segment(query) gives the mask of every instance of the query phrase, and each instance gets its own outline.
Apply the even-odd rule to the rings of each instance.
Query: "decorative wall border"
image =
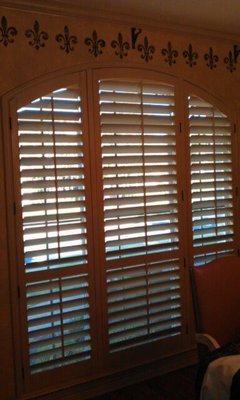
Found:
[[[209,46],[207,52],[201,55],[193,47],[191,43],[181,52],[174,47],[170,40],[165,47],[158,50],[149,40],[148,36],[144,36],[142,43],[139,37],[143,31],[133,26],[130,31],[131,38],[131,42],[126,41],[122,33],[119,32],[117,38],[113,38],[110,42],[110,46],[114,50],[113,54],[121,59],[128,56],[130,50],[137,51],[141,59],[148,63],[159,54],[162,58],[170,67],[176,64],[181,56],[190,68],[195,68],[201,58],[205,61],[205,65],[211,70],[216,69],[220,61],[223,62],[227,70],[231,73],[237,70],[237,65],[240,52],[240,45],[234,44],[222,61],[217,53],[216,54],[212,46]],[[32,27],[25,30],[24,40],[28,40],[28,44],[37,51],[47,46],[47,41],[53,39],[59,49],[67,54],[75,50],[75,48],[80,42],[78,37],[70,33],[70,29],[66,24],[63,29],[63,33],[56,33],[54,37],[50,37],[48,33],[40,27],[39,21],[35,20]],[[106,47],[109,46],[105,39],[101,38],[94,28],[91,34],[83,40],[83,44],[88,47],[88,52],[96,58],[102,55]],[[8,24],[6,16],[2,16],[0,26],[0,42],[5,48],[17,42],[19,36],[17,28]]]

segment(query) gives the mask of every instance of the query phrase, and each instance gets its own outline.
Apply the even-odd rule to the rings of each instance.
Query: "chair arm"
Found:
[[[196,339],[197,343],[205,345],[211,351],[215,350],[219,348],[220,348],[220,346],[219,344],[211,335],[202,333],[196,333]]]

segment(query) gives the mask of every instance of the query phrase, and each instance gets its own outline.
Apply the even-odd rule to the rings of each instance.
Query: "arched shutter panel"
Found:
[[[206,254],[208,246],[225,244],[233,242],[233,194],[232,171],[232,158],[231,127],[229,119],[213,105],[192,94],[188,99],[189,105],[189,126],[190,148],[191,175],[192,223],[194,254],[197,255],[200,247]],[[218,253],[218,246],[216,250]]]
[[[104,222],[104,236],[108,313],[108,343],[110,352],[124,350],[155,341],[180,335],[182,331],[181,293],[179,248],[177,178],[176,151],[175,89],[172,85],[139,81],[116,81],[100,80],[99,89],[103,192]],[[159,261],[157,254],[161,255]]]
[[[78,89],[70,88],[62,88],[35,100],[18,110],[18,130],[23,243],[24,251],[26,301],[27,335],[30,373],[34,374],[89,359],[91,358],[91,337],[87,234],[85,183],[81,102]]]

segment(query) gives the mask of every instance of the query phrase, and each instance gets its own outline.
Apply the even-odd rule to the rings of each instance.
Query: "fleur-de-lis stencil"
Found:
[[[130,45],[127,41],[123,41],[123,37],[121,33],[119,33],[118,36],[118,41],[114,40],[111,42],[111,46],[115,49],[116,49],[115,54],[121,58],[126,57],[128,54],[128,50],[130,49]]]
[[[102,52],[101,48],[104,48],[105,46],[105,41],[102,39],[98,39],[98,36],[96,31],[94,29],[92,36],[92,38],[86,38],[85,40],[85,44],[88,46],[92,46],[89,48],[89,52],[95,56],[96,57],[103,53]]]
[[[143,59],[147,62],[150,60],[152,60],[154,52],[155,52],[155,47],[151,45],[149,45],[148,40],[149,39],[145,36],[143,44],[139,44],[137,48],[139,52],[142,52],[141,57]]]
[[[32,39],[29,41],[29,45],[35,47],[36,50],[39,50],[41,46],[42,47],[45,47],[45,41],[48,40],[49,37],[47,32],[43,31],[40,32],[40,26],[38,21],[35,21],[33,27],[33,29],[30,29],[25,32],[25,36],[30,39]]]
[[[18,32],[17,32],[16,28],[12,26],[8,27],[7,22],[7,20],[5,16],[3,16],[1,20],[0,35],[0,42],[3,43],[4,46],[6,46],[10,43],[13,43],[14,41],[14,36],[16,36]]]
[[[214,67],[215,69],[217,65],[217,63],[219,60],[219,59],[218,55],[214,54],[213,49],[211,46],[209,49],[209,53],[206,53],[204,56],[204,60],[208,62],[206,64],[212,71]]]
[[[224,58],[224,63],[227,64],[227,68],[231,73],[236,70],[236,65],[234,56],[231,50],[229,52],[229,56]]]
[[[162,51],[161,52],[163,56],[166,56],[166,58],[164,59],[169,65],[170,66],[176,63],[176,59],[178,56],[178,51],[173,49],[172,50],[172,46],[171,42],[168,42],[167,48],[162,49]]]
[[[192,67],[197,64],[196,60],[198,59],[198,53],[193,51],[192,45],[190,44],[189,43],[188,50],[183,51],[183,57],[186,58],[186,64],[187,64],[191,67]]]
[[[64,34],[60,34],[56,35],[56,41],[61,44],[60,45],[59,47],[62,51],[63,49],[67,54],[74,50],[74,44],[77,44],[77,37],[69,34],[69,30],[68,26],[65,26],[64,29]]]

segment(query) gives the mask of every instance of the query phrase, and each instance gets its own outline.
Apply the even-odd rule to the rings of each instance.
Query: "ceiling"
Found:
[[[191,27],[196,30],[203,29],[217,32],[223,34],[227,34],[240,36],[240,0],[10,0],[1,0],[0,4],[12,7],[16,5],[21,5],[41,10],[45,9],[53,9],[72,14],[80,12],[85,14],[91,12],[92,15],[104,17],[119,18],[123,16],[126,21],[134,21],[144,23],[160,23],[166,26]]]
[[[145,19],[150,19],[155,22],[159,21],[165,24],[171,23],[172,24],[183,25],[198,28],[217,31],[221,33],[240,34],[240,0],[72,0],[68,1],[60,0],[56,0],[56,3],[67,3],[78,4],[86,10],[89,9],[104,12],[108,15],[117,14],[115,15],[124,14],[130,17]]]

